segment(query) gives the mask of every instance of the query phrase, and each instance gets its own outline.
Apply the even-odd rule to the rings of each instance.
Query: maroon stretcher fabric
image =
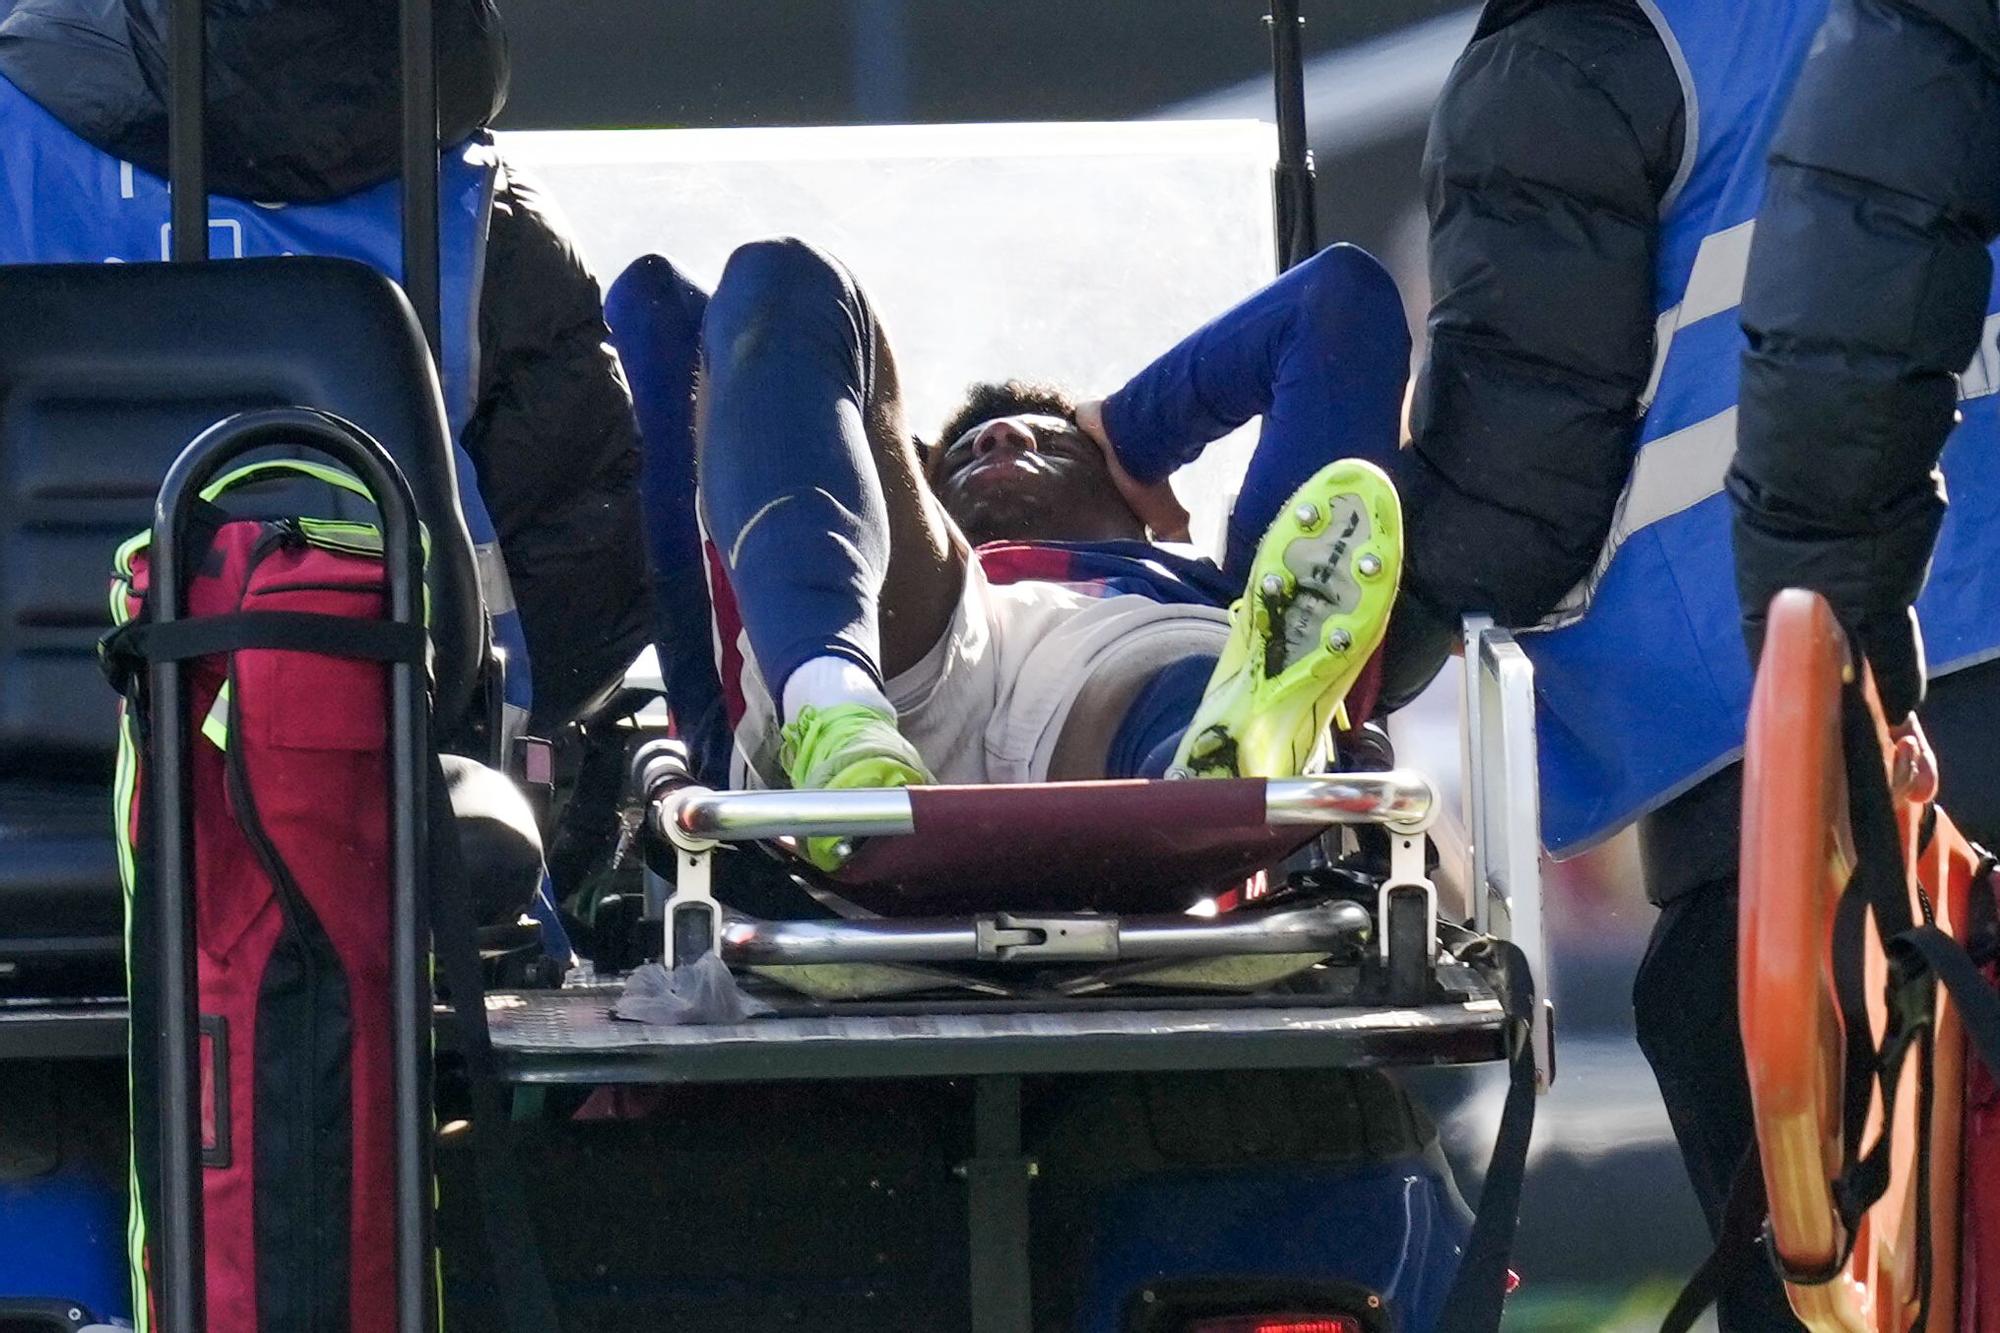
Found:
[[[868,909],[888,915],[993,910],[1175,911],[1281,861],[1315,837],[1317,828],[1266,825],[1264,781],[1257,779],[1112,781],[1034,785],[938,786],[911,788],[915,833],[867,839],[834,877],[843,896]]]

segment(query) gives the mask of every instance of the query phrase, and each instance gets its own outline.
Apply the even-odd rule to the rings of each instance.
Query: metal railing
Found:
[[[1544,1090],[1554,1078],[1553,1011],[1549,1001],[1549,958],[1543,900],[1533,665],[1510,633],[1481,615],[1464,622],[1464,823],[1471,846],[1471,925],[1477,932],[1511,940],[1527,957],[1541,1000],[1535,1022],[1534,1037],[1538,1079]]]
[[[676,753],[661,748],[638,765],[642,790],[653,796],[648,815],[654,831],[669,842],[682,846],[786,837],[906,836],[916,829],[912,797],[908,788],[718,791],[690,784],[685,763]],[[1411,770],[1268,780],[1265,791],[1266,821],[1273,826],[1385,825],[1411,832],[1420,831],[1436,813],[1439,798],[1430,780]]]

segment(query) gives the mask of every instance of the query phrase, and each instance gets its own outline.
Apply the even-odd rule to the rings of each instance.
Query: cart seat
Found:
[[[0,509],[0,933],[0,969],[36,986],[27,968],[80,955],[115,961],[123,933],[111,813],[117,701],[98,668],[96,641],[110,626],[107,586],[116,546],[151,523],[155,495],[170,463],[193,436],[224,416],[257,407],[305,404],[350,419],[383,443],[406,474],[432,542],[428,570],[438,717],[447,732],[481,709],[487,634],[471,544],[463,523],[438,390],[408,304],[388,280],[361,265],[337,260],[286,258],[184,266],[156,264],[0,267]]]
[[[19,949],[22,960],[46,965],[116,956],[122,940],[123,918],[108,788],[102,783],[9,778],[0,787],[0,887],[0,913],[4,913],[7,945],[0,945],[0,957]]]

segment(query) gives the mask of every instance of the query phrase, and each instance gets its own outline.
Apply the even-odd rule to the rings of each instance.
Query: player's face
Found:
[[[935,452],[929,471],[931,483],[946,509],[975,545],[990,541],[1090,541],[1117,538],[1144,538],[1143,528],[1116,489],[1100,448],[1065,418],[1042,414],[1023,414],[991,419],[973,426]]]

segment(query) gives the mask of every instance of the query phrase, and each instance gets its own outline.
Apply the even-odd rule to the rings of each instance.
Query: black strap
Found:
[[[1888,1024],[1879,1048],[1874,1043],[1868,1000],[1864,922],[1870,915],[1885,947],[1916,927],[1894,811],[1875,724],[1858,681],[1842,690],[1842,737],[1848,792],[1848,809],[1856,864],[1837,909],[1832,967],[1835,997],[1844,1027],[1842,1165],[1833,1182],[1833,1196],[1850,1247],[1862,1215],[1885,1193],[1890,1180],[1897,1089],[1907,1054],[1928,1030],[1933,1011],[1927,982],[1893,967],[1887,992]],[[1871,1094],[1880,1095],[1884,1115],[1874,1144],[1863,1154],[1862,1141]],[[1928,1061],[1918,1067],[1917,1077],[1928,1080]]]
[[[1845,965],[1841,960],[1864,958],[1866,949],[1869,900],[1851,881],[1836,904],[1830,955],[1835,961],[1830,978],[1836,1006],[1843,1023],[1843,1053],[1841,1095],[1841,1175],[1850,1174],[1857,1164],[1872,1097],[1877,1054],[1871,1023],[1867,1017],[1866,973],[1863,967]],[[1850,1015],[1861,1015],[1859,1022]]]
[[[1919,1080],[1917,1139],[1915,1163],[1916,1231],[1916,1274],[1918,1286],[1918,1310],[1909,1327],[1919,1333],[1929,1328],[1931,1304],[1934,1285],[1934,1244],[1931,1202],[1933,1190],[1932,1134],[1936,1094],[1935,1067],[1935,1028],[1927,1023],[1921,1032],[1919,1043],[1921,1053],[1916,1075]]]
[[[560,1327],[511,1145],[511,1120],[492,1051],[474,921],[454,815],[441,765],[433,753],[426,785],[431,919],[434,951],[450,993],[452,1016],[466,1070],[471,1103],[470,1132],[475,1178],[495,1290],[508,1333],[557,1333]]]
[[[199,658],[251,649],[286,650],[367,661],[425,663],[429,637],[419,625],[320,613],[273,611],[238,612],[159,623],[135,621],[118,629],[107,639],[107,654],[151,662]]]
[[[233,520],[227,511],[210,501],[197,498],[191,502],[186,513],[181,531],[182,568],[178,571],[182,588],[190,586],[194,578],[207,569],[215,543],[223,527]]]
[[[1683,1288],[1662,1324],[1662,1333],[1688,1333],[1704,1311],[1712,1305],[1748,1271],[1762,1262],[1763,1225],[1768,1206],[1757,1150],[1754,1142],[1746,1151],[1734,1173],[1713,1249]]]
[[[1789,1268],[1766,1241],[1765,1255],[1788,1284],[1813,1285],[1831,1281],[1846,1267],[1859,1218],[1886,1192],[1890,1174],[1896,1089],[1906,1054],[1914,1044],[1926,1052],[1917,1075],[1929,1083],[1927,1008],[1921,990],[1891,969],[1889,1030],[1880,1049],[1874,1044],[1865,970],[1865,928],[1871,916],[1883,941],[1893,941],[1915,927],[1892,801],[1872,712],[1857,680],[1842,688],[1840,725],[1855,866],[1836,905],[1832,943],[1832,986],[1843,1025],[1841,1166],[1831,1185],[1844,1236],[1843,1246],[1826,1268],[1810,1272]],[[1754,1140],[1732,1184],[1714,1248],[1680,1294],[1662,1326],[1662,1333],[1686,1333],[1698,1317],[1756,1260],[1768,1205]],[[1861,1151],[1870,1103],[1879,1089],[1885,1117],[1872,1148]],[[1919,1257],[1928,1259],[1928,1210],[1919,1208]]]
[[[1536,1079],[1532,1033],[1537,1008],[1532,973],[1524,953],[1510,941],[1495,939],[1482,941],[1465,955],[1465,961],[1481,965],[1494,984],[1507,1014],[1510,1043],[1509,1086],[1472,1229],[1434,1333],[1494,1333],[1499,1327],[1510,1278],[1509,1265],[1518,1218],[1535,1111]]]
[[[1958,1005],[1960,1018],[1974,1050],[1995,1077],[2000,1077],[2000,996],[1963,947],[1932,924],[1915,928],[1897,939],[1896,947],[1914,951]]]

